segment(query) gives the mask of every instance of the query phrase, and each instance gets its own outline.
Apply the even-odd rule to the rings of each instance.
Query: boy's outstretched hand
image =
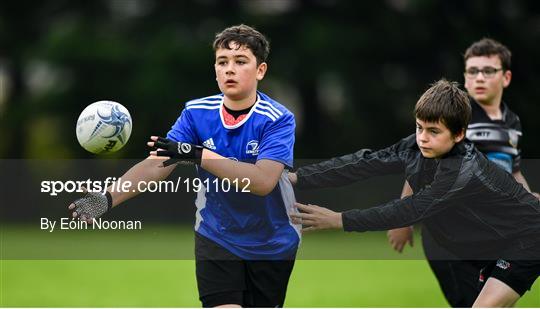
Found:
[[[292,221],[295,224],[302,224],[303,226],[302,231],[305,232],[317,230],[330,229],[343,229],[342,214],[338,212],[335,212],[326,208],[315,205],[310,204],[306,205],[299,203],[295,203],[295,206],[302,212],[298,213],[291,213]]]
[[[86,195],[78,199],[69,205],[68,208],[71,212],[71,216],[74,220],[76,218],[80,220],[85,221],[90,224],[93,223],[93,219],[96,219],[100,217],[105,213],[111,209],[112,205],[112,198],[111,193],[107,192],[103,194],[95,192],[89,192],[84,188]]]

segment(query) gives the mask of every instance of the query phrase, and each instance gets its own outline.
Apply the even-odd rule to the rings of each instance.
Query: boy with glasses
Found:
[[[509,109],[506,103],[502,99],[504,89],[509,86],[512,76],[511,69],[511,53],[508,48],[495,40],[485,38],[472,44],[464,53],[465,69],[464,75],[465,81],[465,87],[471,97],[472,117],[467,130],[467,137],[483,153],[493,162],[509,173],[530,192],[530,188],[520,169],[521,150],[519,148],[519,140],[522,135],[519,117]],[[476,282],[483,264],[476,261],[461,261],[436,243],[426,229],[422,229],[422,244],[430,266],[438,280],[444,295],[451,307],[471,307],[478,295],[479,291]],[[412,226],[388,231],[388,237],[391,244],[396,251],[401,252],[408,241],[412,246],[413,238]],[[407,196],[414,193],[406,182],[401,197]],[[537,198],[539,193],[533,193]]]

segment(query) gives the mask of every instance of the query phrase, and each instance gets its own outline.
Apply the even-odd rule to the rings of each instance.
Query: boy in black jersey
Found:
[[[298,188],[311,188],[340,186],[375,176],[404,172],[415,194],[379,206],[361,210],[357,209],[339,213],[319,206],[296,204],[305,213],[291,214],[294,223],[303,223],[304,231],[335,228],[342,228],[346,231],[365,231],[384,230],[408,226],[421,221],[437,243],[461,259],[493,261],[488,272],[483,273],[485,284],[474,305],[479,307],[512,306],[532,285],[540,273],[540,201],[529,192],[508,173],[489,160],[468,141],[464,140],[468,123],[471,117],[471,109],[467,94],[458,88],[457,84],[443,80],[436,83],[422,95],[415,107],[417,129],[416,133],[385,149],[374,151],[364,149],[352,154],[300,168],[291,178]]]
[[[504,89],[509,86],[512,77],[511,66],[511,52],[507,47],[494,40],[485,38],[472,44],[464,53],[465,71],[464,75],[467,92],[471,97],[472,117],[467,130],[466,137],[483,153],[491,160],[509,173],[530,192],[528,184],[520,170],[521,154],[519,147],[519,141],[522,135],[519,117],[509,109],[506,103],[502,99]],[[453,307],[471,307],[479,293],[478,286],[475,282],[482,267],[477,261],[461,261],[446,250],[436,244],[427,230],[422,229],[422,244],[430,266],[434,273],[449,304]],[[396,251],[401,252],[407,243],[413,244],[413,231],[411,226],[388,231],[388,240]],[[406,182],[401,196],[407,196],[412,194],[412,190]]]

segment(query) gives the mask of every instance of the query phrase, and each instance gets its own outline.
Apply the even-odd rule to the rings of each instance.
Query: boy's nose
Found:
[[[480,72],[476,75],[475,80],[477,82],[484,82],[485,80],[485,78],[484,73]]]
[[[423,145],[427,143],[428,141],[428,135],[425,131],[420,133],[419,134],[418,139],[422,144]]]

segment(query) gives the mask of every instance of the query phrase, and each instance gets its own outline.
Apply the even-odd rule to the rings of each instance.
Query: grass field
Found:
[[[51,259],[0,260],[0,307],[199,307],[193,261],[188,259],[161,259],[142,260],[129,258],[131,248],[136,254],[139,250],[170,250],[171,246],[189,246],[188,252],[192,252],[192,231],[187,227],[150,226],[144,234],[138,233],[101,232],[88,235],[58,234],[52,240],[47,233],[24,227],[2,227],[2,257],[37,258],[49,258],[46,251],[66,251],[82,250],[82,255],[71,255],[69,259]],[[332,233],[306,235],[289,284],[286,306],[291,307],[441,307],[447,306],[426,262],[421,258],[422,254],[419,244],[402,256],[392,252],[386,242],[384,233],[356,234]],[[85,254],[92,253],[97,257],[97,250],[116,250],[122,250],[125,259],[105,260],[101,259],[85,260],[81,259]],[[538,283],[517,304],[521,307],[540,307],[540,288]],[[41,253],[32,252],[28,246],[32,246]]]

